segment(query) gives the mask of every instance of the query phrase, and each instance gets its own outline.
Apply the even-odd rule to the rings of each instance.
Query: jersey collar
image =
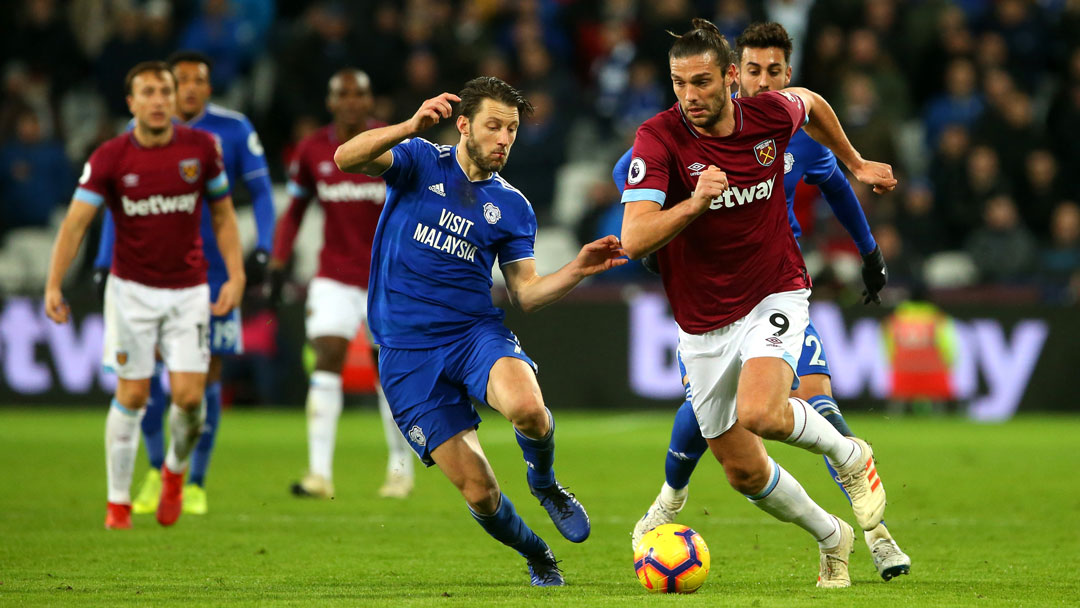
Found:
[[[674,107],[680,116],[682,123],[691,134],[697,139],[704,139],[723,140],[734,136],[740,133],[743,127],[743,113],[737,97],[733,94],[732,101],[734,108],[735,127],[731,134],[723,136],[716,136],[706,135],[699,132],[689,122],[681,108],[681,106],[677,101]]]

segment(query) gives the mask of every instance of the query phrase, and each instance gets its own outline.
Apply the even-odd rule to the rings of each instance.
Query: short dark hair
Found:
[[[680,36],[669,31],[676,39],[669,52],[669,59],[688,57],[709,53],[714,53],[717,65],[725,68],[732,63],[732,51],[727,39],[722,35],[716,25],[704,18],[692,18],[692,24],[693,28]]]
[[[512,106],[516,107],[520,117],[524,118],[531,115],[533,111],[533,106],[518,90],[499,78],[490,76],[481,76],[468,81],[458,95],[461,99],[460,108],[461,114],[471,121],[479,110],[484,100],[489,99]]]
[[[171,69],[181,62],[201,63],[207,66],[208,72],[213,70],[213,60],[207,55],[199,51],[191,50],[178,50],[167,57],[166,62]]]
[[[736,40],[737,60],[741,63],[744,48],[754,48],[758,49],[769,48],[779,48],[783,50],[785,62],[789,64],[793,48],[793,42],[787,31],[779,22],[758,22],[750,25],[742,32]]]
[[[161,73],[162,72],[168,74],[170,79],[173,79],[173,84],[175,88],[175,80],[167,63],[160,61],[145,61],[137,64],[128,71],[125,77],[125,91],[127,95],[132,95],[132,86],[134,78],[141,74],[149,72]]]

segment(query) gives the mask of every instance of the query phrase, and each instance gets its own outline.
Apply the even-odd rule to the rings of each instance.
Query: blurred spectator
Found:
[[[565,161],[567,131],[564,122],[559,119],[554,100],[548,91],[542,90],[525,91],[526,96],[534,106],[533,116],[524,119],[512,148],[513,163],[509,163],[501,173],[508,181],[523,192],[533,206],[540,228],[551,224],[556,177],[559,169]]]
[[[95,79],[99,90],[106,101],[106,108],[110,115],[116,117],[129,117],[124,86],[124,79],[127,72],[133,65],[142,61],[161,59],[171,52],[167,41],[163,44],[157,44],[146,35],[142,13],[132,8],[125,8],[118,11],[112,19],[112,34],[106,42],[95,63]]]
[[[1001,163],[994,149],[985,145],[978,145],[971,149],[967,158],[967,170],[966,193],[958,200],[952,201],[951,208],[953,215],[962,214],[964,218],[954,217],[954,225],[965,225],[972,227],[979,224],[985,204],[989,199],[999,194],[1009,194],[1013,192],[1011,184],[1001,169]]]
[[[21,7],[16,16],[16,25],[10,37],[3,41],[5,62],[15,60],[26,66],[31,78],[42,79],[51,83],[51,98],[54,102],[71,86],[77,82],[85,70],[85,59],[73,34],[71,25],[65,20],[56,0],[22,0]]]
[[[71,168],[61,143],[56,140],[48,140],[43,137],[38,117],[28,109],[17,115],[15,137],[5,142],[0,149],[0,199],[3,203],[0,207],[0,230],[24,227],[48,227],[53,210],[63,206],[71,195],[73,184]]]
[[[439,80],[440,75],[438,59],[432,53],[426,50],[415,50],[407,57],[404,70],[402,86],[398,87],[393,97],[395,112],[393,122],[403,121],[411,117],[425,100],[436,95],[443,90]],[[458,87],[464,83],[455,83]]]
[[[794,66],[801,65],[802,57],[801,44],[798,43],[806,39],[810,17],[810,11],[816,0],[764,0],[763,4],[767,21],[774,21],[779,23],[784,27],[795,44],[789,64]]]
[[[968,204],[967,169],[967,157],[969,149],[969,138],[965,127],[954,125],[946,128],[941,137],[937,150],[930,167],[930,177],[933,185],[934,199],[947,232],[952,237],[945,244],[945,248],[961,246],[966,235],[977,225],[980,207]]]
[[[666,88],[662,87],[659,80],[652,62],[637,60],[631,65],[629,86],[622,100],[621,111],[616,126],[618,133],[631,138],[641,124],[661,111],[667,106]]]
[[[984,225],[973,233],[969,239],[966,248],[974,261],[979,272],[981,282],[1004,284],[1023,282],[1028,279],[1036,261],[1037,249],[1034,238],[1025,226],[1021,224],[1013,199],[1006,194],[1000,194],[987,201],[984,217]]]
[[[753,7],[745,0],[718,0],[716,4],[714,23],[729,42],[733,43],[747,26],[754,22],[765,20],[765,16],[757,6],[757,2],[752,3]],[[678,24],[685,30],[689,19],[680,13],[677,17],[682,17],[682,23]],[[647,53],[651,52],[653,48],[643,46],[643,51]],[[669,2],[668,5],[686,5],[686,2],[678,3]],[[800,40],[795,42],[797,46],[804,46],[804,41]],[[656,47],[657,42],[651,44]],[[662,50],[665,57],[666,50]],[[683,30],[671,30],[679,32]]]
[[[889,120],[898,120],[908,114],[907,92],[909,88],[891,58],[881,53],[876,34],[868,29],[860,29],[851,33],[849,40],[849,51],[848,55],[849,71],[865,74],[871,81],[882,113]]]
[[[379,3],[370,20],[362,22],[367,28],[362,35],[367,44],[363,53],[355,58],[358,66],[370,75],[375,93],[391,91],[400,77],[403,61],[409,52],[401,33],[401,13],[394,3]]]
[[[577,88],[570,75],[560,66],[555,65],[549,52],[542,46],[530,43],[519,55],[519,66],[520,76],[517,80],[517,85],[520,90],[542,90],[551,96],[558,112],[572,111],[576,108],[575,95]],[[484,75],[494,75],[484,72],[480,72]]]
[[[1049,33],[1047,26],[1042,20],[1040,12],[1033,9],[1034,3],[1024,0],[996,0],[986,22],[986,28],[1001,35],[1003,43],[1007,46],[1011,69],[1019,77],[1024,79],[1024,87],[1030,90],[1040,85],[1044,68],[1047,64],[1048,37]]]
[[[865,158],[896,165],[898,161],[897,147],[893,130],[895,120],[884,112],[879,102],[879,94],[870,78],[862,73],[853,73],[844,78],[843,85],[843,96],[838,100],[837,109],[846,133],[853,144]]]
[[[935,148],[941,133],[947,125],[958,124],[971,128],[982,114],[984,107],[983,99],[976,89],[976,73],[973,65],[969,59],[954,59],[948,66],[945,77],[945,93],[931,100],[927,106],[924,119],[925,123],[927,144],[931,148]]]
[[[1049,150],[1040,148],[1032,151],[1026,156],[1023,184],[1024,202],[1020,208],[1020,213],[1023,220],[1040,238],[1048,237],[1051,232],[1050,218],[1055,206],[1066,197],[1059,174],[1058,165],[1054,156]]]
[[[1080,206],[1070,200],[1057,205],[1053,212],[1051,226],[1051,238],[1049,247],[1044,248],[1040,257],[1041,275],[1053,288],[1062,289],[1080,284]]]
[[[635,57],[636,50],[627,25],[620,22],[607,22],[603,28],[603,43],[604,53],[593,62],[592,71],[596,89],[594,110],[606,134],[610,131],[621,110],[621,102],[630,82],[630,66]]]
[[[997,153],[1001,168],[1007,175],[1007,179],[1014,184],[1021,183],[1027,154],[1042,142],[1042,128],[1034,122],[1032,103],[1028,95],[1019,91],[1014,91],[1000,108],[993,108],[982,116],[973,132],[975,139],[987,143],[993,147]]]
[[[213,87],[223,94],[249,70],[256,55],[261,49],[262,38],[257,23],[266,17],[260,12],[254,21],[246,19],[235,10],[229,0],[202,0],[202,10],[189,24],[180,37],[179,47],[203,52],[214,61],[214,68],[211,75]]]
[[[902,238],[913,250],[926,257],[949,246],[944,224],[935,205],[933,192],[926,182],[916,181],[909,186],[903,197],[903,204],[897,216],[897,227]]]
[[[818,34],[812,50],[807,53],[807,60],[802,69],[794,71],[797,78],[801,78],[806,87],[819,93],[829,99],[833,98],[838,91],[841,75],[846,65],[845,42],[842,30],[834,26],[825,26]]]
[[[369,63],[353,33],[353,23],[339,5],[323,2],[310,7],[305,14],[303,22],[296,26],[296,32],[286,44],[281,53],[276,93],[280,96],[279,102],[285,106],[276,112],[294,117],[302,115],[319,117],[319,121],[330,120],[325,108],[326,84],[338,70],[351,66],[366,70]],[[393,90],[381,90],[376,87],[374,91],[377,95],[390,94]],[[400,80],[400,72],[394,71],[393,78],[395,83]]]

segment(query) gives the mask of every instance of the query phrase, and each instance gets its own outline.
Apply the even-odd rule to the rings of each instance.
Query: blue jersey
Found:
[[[534,257],[533,249],[537,225],[534,211],[525,196],[496,173],[486,180],[470,181],[456,160],[456,147],[435,144],[416,137],[392,148],[392,166],[381,175],[387,185],[387,195],[373,241],[368,301],[369,324],[376,343],[396,349],[426,349],[449,343],[470,327],[483,320],[501,321],[505,313],[493,305],[491,294],[493,267],[497,257],[500,266]]]
[[[272,188],[262,145],[250,122],[243,114],[223,108],[214,104],[207,104],[204,112],[188,123],[181,123],[191,127],[207,131],[214,135],[222,150],[226,173],[231,184],[245,182],[251,196],[258,232],[257,248],[269,251],[272,246],[275,213],[272,198]],[[201,231],[204,253],[209,265],[208,280],[212,285],[223,283],[227,278],[227,271],[213,231],[210,212],[203,212],[201,220]],[[115,233],[111,215],[107,212],[95,266],[104,269],[111,265],[112,249]]]
[[[790,226],[797,240],[803,235],[794,211],[794,199],[797,185],[801,178],[809,184],[819,186],[826,200],[841,223],[853,238],[861,254],[865,255],[873,251],[876,246],[863,210],[831,151],[808,136],[801,128],[791,137],[784,155],[784,185]],[[613,178],[621,193],[624,189],[633,151],[632,147],[616,163],[613,173]]]

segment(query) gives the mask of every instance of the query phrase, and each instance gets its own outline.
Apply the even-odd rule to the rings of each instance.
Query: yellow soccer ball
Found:
[[[635,550],[634,567],[639,580],[646,589],[655,593],[694,593],[704,582],[710,569],[710,554],[705,542],[699,533],[686,526],[672,523],[659,526],[645,534]]]

